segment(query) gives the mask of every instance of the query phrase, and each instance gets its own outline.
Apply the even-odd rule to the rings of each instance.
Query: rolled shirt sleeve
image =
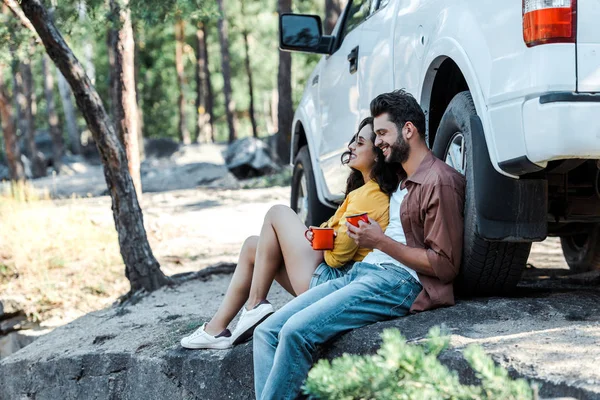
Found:
[[[425,213],[424,228],[424,241],[428,259],[437,278],[444,283],[451,283],[459,273],[462,252],[464,227],[463,220],[463,210],[464,204],[460,196],[452,186],[438,183],[431,186],[429,199]]]

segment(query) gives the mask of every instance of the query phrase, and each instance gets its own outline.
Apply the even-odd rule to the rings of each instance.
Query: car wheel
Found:
[[[307,226],[318,226],[329,218],[336,210],[322,204],[319,200],[317,195],[315,179],[309,153],[307,146],[303,146],[299,151],[295,159],[292,179],[291,192],[291,207],[299,216]]]
[[[600,269],[600,224],[596,224],[591,227],[587,233],[583,233],[561,237],[561,245],[565,259],[571,270],[578,272],[585,272]]]
[[[471,95],[467,90],[456,95],[451,101],[442,117],[436,134],[433,151],[436,156],[466,176],[465,206],[464,215],[464,243],[461,270],[456,282],[457,290],[464,295],[482,295],[503,294],[511,291],[518,284],[527,261],[531,247],[531,243],[494,242],[485,240],[478,234],[476,217],[475,188],[473,184],[473,161],[470,117],[477,114]]]

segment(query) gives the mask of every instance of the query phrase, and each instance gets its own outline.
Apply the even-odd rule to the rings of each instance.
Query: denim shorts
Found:
[[[350,270],[355,262],[351,261],[340,267],[336,268],[331,267],[324,262],[318,265],[314,272],[309,285],[309,289],[331,280],[339,278],[346,275]]]

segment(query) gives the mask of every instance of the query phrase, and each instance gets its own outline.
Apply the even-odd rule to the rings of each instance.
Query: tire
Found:
[[[461,149],[462,159],[456,164],[462,164],[457,169],[466,176],[465,208],[464,213],[464,246],[460,272],[456,282],[456,288],[459,293],[466,296],[479,295],[497,295],[506,294],[513,290],[519,281],[526,264],[531,248],[531,243],[494,242],[485,240],[478,233],[476,223],[476,208],[473,169],[472,138],[471,134],[470,117],[477,114],[471,95],[467,90],[458,94],[452,99],[444,113],[437,131],[433,151],[436,157],[446,161],[452,144],[460,142],[461,136],[463,145]]]
[[[587,233],[561,237],[561,245],[565,259],[571,270],[578,272],[586,272],[600,269],[600,224],[593,224]]]
[[[318,199],[315,180],[308,148],[305,144],[299,151],[295,159],[291,187],[291,208],[302,217],[306,226],[318,226],[329,218],[336,210],[323,204]]]

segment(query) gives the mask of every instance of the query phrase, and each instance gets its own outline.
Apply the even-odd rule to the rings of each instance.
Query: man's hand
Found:
[[[374,220],[369,217],[369,222],[368,224],[361,220],[358,227],[346,222],[347,230],[347,235],[354,240],[359,247],[374,249],[376,246],[385,236],[379,224]]]

